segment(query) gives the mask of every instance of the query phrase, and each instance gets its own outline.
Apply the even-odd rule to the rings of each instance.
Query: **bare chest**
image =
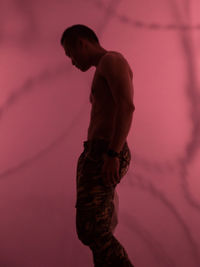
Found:
[[[109,102],[110,104],[113,102],[112,95],[106,80],[105,79],[102,75],[97,72],[94,75],[94,76],[91,87],[90,98],[90,102],[93,106],[97,106],[101,105],[102,106],[106,105],[107,106]]]

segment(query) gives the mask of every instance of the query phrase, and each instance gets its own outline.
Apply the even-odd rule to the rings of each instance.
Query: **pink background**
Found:
[[[200,267],[200,184],[199,180],[200,176],[200,59],[200,23],[199,19],[200,5],[199,0],[106,0],[102,1],[90,0],[40,0],[36,1],[16,0],[0,0],[0,7],[0,149],[0,215],[0,267],[37,267],[92,266],[92,252],[78,240],[75,228],[75,180],[77,160],[83,149],[83,143],[86,139],[91,107],[89,100],[89,92],[95,67],[84,73],[72,66],[60,45],[60,37],[65,28],[73,24],[82,23],[92,28],[97,34],[103,47],[108,50],[115,50],[121,52],[129,62],[134,73],[134,103],[136,108],[128,140],[132,155],[132,160],[129,171],[117,189],[119,197],[119,222],[115,234],[124,246],[136,267]]]

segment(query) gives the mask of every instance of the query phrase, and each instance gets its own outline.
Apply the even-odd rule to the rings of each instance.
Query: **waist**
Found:
[[[93,139],[91,140],[87,140],[83,142],[85,152],[86,151],[90,151],[93,152],[91,151],[105,152],[107,151],[109,147],[110,141],[103,139]],[[122,149],[126,146],[127,146],[127,141],[125,141],[125,142]]]

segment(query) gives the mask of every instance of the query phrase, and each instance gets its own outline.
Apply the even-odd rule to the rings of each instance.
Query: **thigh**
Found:
[[[102,173],[103,157],[101,156],[95,158],[95,159],[88,154],[79,164],[77,176],[77,198],[76,207],[79,206],[86,208],[89,208],[101,206],[107,206],[108,203],[113,200],[114,194],[114,190],[112,187],[108,188],[104,185],[102,177]]]
[[[76,186],[77,190],[77,197],[76,206],[88,207],[104,205],[104,206],[108,204],[108,202],[113,201],[115,187],[116,187],[117,183],[110,186],[105,185],[103,179],[102,173],[103,159],[102,153],[98,153],[97,151],[91,152],[93,153],[84,152],[81,154],[78,161],[77,172]],[[127,143],[125,143],[121,152],[120,153],[120,163],[119,174],[120,180],[117,182],[119,183],[124,175],[127,173],[129,166],[131,158],[131,154]]]
[[[113,201],[114,195],[114,187],[107,188],[103,185],[101,170],[103,162],[101,157],[95,159],[88,156],[84,160],[80,177],[79,178],[77,188],[76,214],[76,224],[77,232],[79,237],[85,244],[89,244],[94,238],[101,235],[106,232],[111,231],[111,223],[114,210],[114,205]]]
[[[101,236],[105,233],[111,232],[112,224],[111,226],[113,211],[114,213],[114,206],[112,200],[105,205],[91,205],[90,207],[82,206],[77,206],[76,211],[76,228],[79,238],[83,240],[87,240],[91,242],[97,237]]]

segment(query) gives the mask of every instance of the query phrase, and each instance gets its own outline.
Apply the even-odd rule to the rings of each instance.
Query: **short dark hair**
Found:
[[[60,41],[61,45],[63,45],[65,38],[69,43],[71,45],[75,45],[78,38],[78,37],[82,37],[90,41],[91,42],[99,44],[99,41],[97,36],[93,30],[86,26],[81,24],[77,24],[71,26],[66,29],[65,30],[63,33]]]

